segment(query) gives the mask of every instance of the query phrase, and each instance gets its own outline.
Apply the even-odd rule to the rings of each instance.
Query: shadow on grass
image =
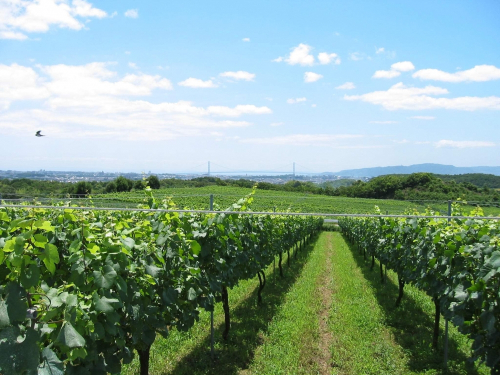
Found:
[[[345,236],[345,241],[352,253],[366,280],[370,282],[377,299],[385,314],[385,325],[390,326],[395,340],[404,350],[409,358],[408,366],[410,370],[415,371],[436,370],[448,374],[479,374],[477,369],[459,349],[457,341],[449,337],[448,369],[444,370],[443,362],[444,358],[444,333],[441,329],[437,351],[432,349],[431,344],[433,335],[434,317],[427,314],[422,308],[419,302],[406,293],[407,286],[400,306],[396,309],[395,304],[398,294],[398,286],[388,277],[383,285],[381,281],[378,260],[372,272],[370,269],[371,265],[371,257],[364,258],[355,246],[349,243]]]
[[[286,252],[282,264],[284,277],[280,279],[278,264],[274,272],[271,267],[266,275],[267,280],[266,285],[262,292],[263,303],[257,307],[257,297],[258,281],[249,297],[239,303],[236,309],[231,309],[231,329],[227,340],[222,340],[223,323],[215,328],[215,361],[210,358],[210,339],[209,335],[186,356],[182,359],[170,373],[178,375],[187,374],[210,374],[225,375],[236,374],[243,369],[247,369],[253,359],[256,348],[263,343],[263,335],[267,332],[269,324],[284,301],[286,294],[296,281],[308,259],[310,254],[316,243],[318,236],[316,236],[305,248],[299,251],[296,256],[290,252],[290,267],[287,266]]]

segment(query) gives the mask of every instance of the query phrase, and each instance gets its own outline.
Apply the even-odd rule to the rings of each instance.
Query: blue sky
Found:
[[[199,1],[177,2],[168,1],[0,0],[0,169],[162,172],[202,171],[208,159],[220,170],[290,170],[294,160],[298,171],[322,172],[353,168],[424,163],[441,163],[459,166],[500,165],[500,1],[471,1]],[[38,129],[47,137],[33,136]]]

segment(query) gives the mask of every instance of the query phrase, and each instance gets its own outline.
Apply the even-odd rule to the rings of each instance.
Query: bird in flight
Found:
[[[41,130],[38,130],[35,135],[35,136],[40,137],[46,136],[41,134]]]

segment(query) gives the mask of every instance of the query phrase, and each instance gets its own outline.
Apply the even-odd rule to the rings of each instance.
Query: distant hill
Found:
[[[349,177],[374,177],[382,175],[395,174],[409,174],[421,172],[426,172],[441,175],[454,175],[476,173],[490,174],[500,176],[500,166],[496,167],[481,166],[473,167],[456,167],[452,165],[447,165],[427,163],[425,164],[419,164],[407,166],[397,166],[379,167],[344,170],[337,172],[333,172],[334,175]]]
[[[478,187],[486,187],[496,189],[500,188],[500,176],[496,176],[491,174],[471,173],[470,174],[450,175],[435,175],[444,181],[455,181],[456,183],[467,182],[472,184]]]

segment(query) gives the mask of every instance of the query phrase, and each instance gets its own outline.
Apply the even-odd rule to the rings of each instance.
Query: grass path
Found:
[[[332,295],[331,284],[332,277],[331,273],[332,265],[330,260],[332,252],[331,239],[332,233],[322,232],[300,276],[286,295],[283,303],[278,312],[269,325],[268,330],[263,338],[263,343],[257,349],[252,363],[245,374],[330,374],[331,362],[330,352],[331,334],[327,323]]]

